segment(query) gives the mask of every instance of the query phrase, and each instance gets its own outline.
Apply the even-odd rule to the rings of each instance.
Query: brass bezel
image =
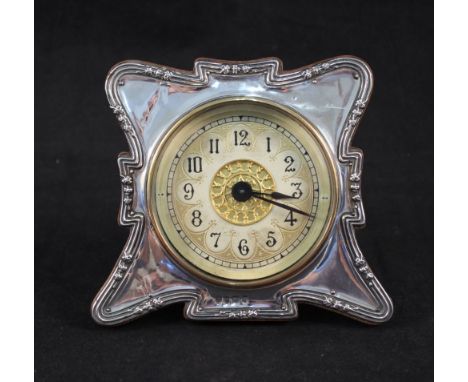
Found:
[[[216,285],[232,287],[254,287],[271,285],[288,279],[299,272],[303,266],[313,260],[327,239],[332,228],[336,216],[339,194],[339,178],[337,169],[325,139],[314,125],[294,110],[266,99],[251,97],[222,97],[199,105],[181,116],[176,122],[172,124],[159,141],[150,157],[150,164],[146,179],[146,198],[149,209],[149,216],[153,230],[166,251],[175,262],[188,272]],[[301,258],[279,272],[263,278],[247,280],[236,280],[219,277],[202,270],[194,265],[178,252],[177,248],[173,245],[162,227],[159,217],[155,217],[155,198],[151,196],[151,190],[156,172],[157,160],[171,137],[182,126],[188,123],[199,115],[225,104],[244,104],[242,103],[263,106],[275,109],[281,114],[285,115],[304,127],[309,134],[316,140],[325,160],[330,180],[330,203],[326,221],[317,239]]]

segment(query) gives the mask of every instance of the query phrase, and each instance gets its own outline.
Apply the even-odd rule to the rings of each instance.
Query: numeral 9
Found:
[[[186,200],[190,200],[193,198],[194,192],[194,188],[192,184],[190,183],[186,183],[183,187],[183,191],[185,192],[184,199]]]

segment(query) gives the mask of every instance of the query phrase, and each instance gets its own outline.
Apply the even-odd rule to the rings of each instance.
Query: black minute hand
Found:
[[[261,196],[256,193],[253,193],[252,196],[256,198],[267,202],[277,206],[302,215],[309,217],[315,217],[315,214],[309,214],[294,207],[289,206],[285,204],[277,202],[271,199]]]

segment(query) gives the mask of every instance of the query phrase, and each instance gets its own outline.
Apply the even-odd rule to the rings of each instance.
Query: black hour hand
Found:
[[[296,197],[292,195],[287,195],[279,192],[265,193],[254,191],[252,191],[252,195],[262,196],[269,197],[273,199],[296,199]]]

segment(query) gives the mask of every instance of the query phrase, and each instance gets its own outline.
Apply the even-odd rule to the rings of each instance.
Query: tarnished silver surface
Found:
[[[263,320],[283,320],[298,317],[297,302],[310,303],[370,323],[379,323],[389,320],[393,311],[392,302],[369,267],[356,241],[354,230],[366,222],[360,192],[362,161],[362,151],[349,144],[367,105],[372,88],[372,75],[368,66],[360,59],[349,56],[341,56],[292,71],[283,71],[281,60],[273,58],[242,62],[229,62],[207,59],[198,59],[191,72],[139,61],[125,61],[111,68],[105,86],[110,105],[117,117],[128,141],[130,151],[120,155],[118,161],[122,185],[122,199],[119,217],[119,224],[130,227],[130,235],[113,270],[92,303],[92,315],[96,322],[107,325],[120,324],[175,302],[185,302],[185,317],[197,320],[252,319]],[[216,99],[236,96],[246,96],[269,100],[290,107],[313,123],[326,139],[340,173],[340,190],[338,212],[330,236],[318,255],[299,273],[286,281],[260,288],[238,289],[216,286],[192,276],[173,262],[160,243],[151,226],[146,203],[146,179],[151,155],[163,135],[178,118],[203,103]]]

